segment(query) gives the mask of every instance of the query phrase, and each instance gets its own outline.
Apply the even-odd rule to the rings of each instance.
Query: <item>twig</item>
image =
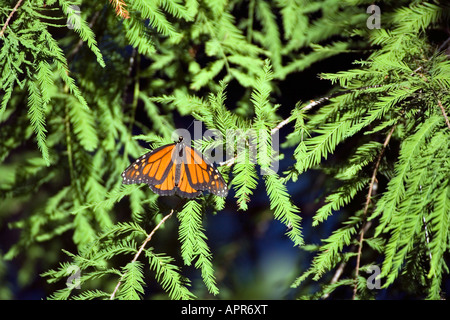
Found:
[[[316,100],[311,100],[311,102],[302,108],[302,111],[306,111],[311,109],[318,105],[319,105],[335,97],[343,95],[353,91],[360,90],[364,90],[382,86],[380,85],[375,85],[371,86],[368,86],[352,89],[334,93],[328,96],[322,97]],[[271,134],[274,134],[287,124],[295,118],[290,116],[282,121],[275,127],[271,130]],[[229,166],[233,165],[237,159],[237,154],[234,157],[222,162],[218,162],[218,166],[225,166],[223,165]]]
[[[317,100],[311,100],[311,102],[302,108],[302,111],[306,111],[312,109],[312,108],[325,102],[326,101],[330,100],[330,99],[340,95],[343,95],[352,91],[353,90],[346,90],[346,91],[334,93],[329,96],[322,97]],[[292,116],[290,116],[284,120],[271,130],[271,134],[273,134],[280,130],[283,127],[292,120]],[[365,87],[363,88],[358,88],[358,90],[362,90],[370,87]]]
[[[445,109],[440,100],[438,100],[438,104],[441,109],[443,115],[445,119],[445,121],[449,129],[450,129],[450,122],[447,115],[445,111]]]
[[[424,226],[425,236],[426,241],[428,250],[429,252],[430,264],[432,259],[432,254],[430,248],[430,239],[427,227],[427,225],[424,215],[422,218]]]
[[[146,239],[141,246],[135,255],[131,263],[135,262],[137,260],[144,249],[146,245],[151,239],[154,234],[161,226],[165,221],[171,217],[174,211],[172,208],[172,211],[162,219],[152,231],[148,235]],[[120,286],[125,275],[126,274],[123,274],[110,297],[110,300],[113,300]]]
[[[450,122],[446,113],[445,110],[444,105],[443,107],[442,103],[438,97],[438,95],[432,87],[431,89],[437,100],[438,104],[445,119],[445,121],[449,129],[450,129]],[[426,81],[424,82],[428,82],[428,80],[423,74],[419,73],[416,72],[422,68],[423,67],[420,67],[413,71],[413,73],[417,73],[420,76]],[[445,42],[445,43],[450,40],[450,38]],[[440,47],[438,51],[440,51],[441,48]],[[427,59],[430,60],[431,58]]]
[[[366,218],[370,202],[371,202],[373,188],[376,180],[376,177],[381,160],[385,150],[396,127],[396,125],[394,125],[388,134],[385,140],[381,151],[379,155],[373,171],[368,193],[366,199],[365,205],[363,213],[363,219]],[[356,297],[360,263],[362,251],[363,242],[365,231],[367,231],[366,227],[367,223],[365,225],[362,229],[360,235],[355,272],[355,282],[353,294],[353,299],[357,298]]]
[[[14,14],[17,10],[18,8],[21,4],[23,0],[19,0],[16,4],[12,11],[8,17],[5,23],[0,32],[0,38],[2,38],[6,29],[7,25],[8,27],[9,22]]]
[[[331,282],[330,280],[330,285],[331,285],[337,282],[340,278],[343,273],[344,269],[347,264],[347,261],[343,260],[340,264],[332,278]],[[365,232],[369,229],[371,225],[371,221],[367,222],[363,228],[364,233]],[[356,245],[352,245],[349,251],[349,252],[353,253],[356,249],[357,246]],[[326,299],[329,297],[329,293],[327,293],[322,296],[322,299]]]
[[[84,41],[81,39],[80,39],[75,47],[69,52],[67,56],[67,60],[69,60],[80,50],[83,45]],[[96,11],[94,15],[89,24],[89,28],[93,29],[92,28],[96,22],[97,19],[100,13],[100,11]]]
[[[302,108],[303,111],[309,110],[313,108],[313,107],[322,103],[330,99],[333,96],[326,96],[328,97],[323,97],[317,100],[313,100],[307,105]],[[293,116],[288,116],[285,120],[281,121],[278,125],[271,130],[271,134],[273,135],[274,134],[291,121],[293,120]],[[234,164],[237,159],[237,155],[225,161],[221,162],[218,163],[218,166],[224,166],[222,165],[230,166]]]
[[[447,41],[444,41],[440,47],[439,47],[437,51],[439,52],[443,50],[450,42],[450,37],[445,40]]]
[[[290,116],[281,122],[275,127],[271,130],[271,134],[273,134],[280,130],[280,129],[292,120],[291,118],[293,117]]]

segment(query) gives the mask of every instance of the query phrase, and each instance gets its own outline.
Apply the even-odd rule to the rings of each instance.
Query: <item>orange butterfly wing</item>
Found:
[[[186,198],[193,198],[201,194],[202,191],[208,191],[218,196],[225,197],[228,192],[227,186],[221,174],[198,152],[194,149],[185,145],[180,137],[180,142],[163,146],[152,151],[144,155],[138,159],[125,170],[122,174],[124,184],[141,183],[147,183],[154,193],[165,196],[176,194]]]
[[[189,182],[192,187],[199,190],[207,191],[218,196],[225,197],[228,193],[227,185],[219,171],[200,153],[196,150],[188,146],[183,147],[185,151],[184,153],[186,158],[184,164]]]
[[[175,191],[175,183],[173,170],[174,170],[172,159],[172,154],[176,145],[175,143],[160,147],[144,155],[139,158],[125,170],[122,174],[124,184],[143,183],[147,183],[153,191],[161,195],[172,195]],[[162,186],[158,189],[160,192],[153,190],[152,186]]]

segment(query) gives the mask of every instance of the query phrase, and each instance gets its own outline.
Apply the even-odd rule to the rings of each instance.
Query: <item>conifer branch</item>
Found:
[[[445,119],[445,121],[449,129],[450,129],[450,122],[448,117],[445,111],[445,109],[440,100],[438,100],[438,104]]]
[[[332,97],[330,96],[326,96],[328,97],[324,97],[317,100],[310,100],[312,101],[301,109],[305,111],[309,110],[318,105],[330,99]],[[282,128],[294,119],[294,118],[295,117],[289,116],[278,124],[278,125],[271,129],[271,133],[272,135],[279,131]],[[234,157],[225,161],[218,163],[218,166],[224,166],[224,165],[229,167],[233,165],[236,161],[238,157],[236,154]]]
[[[155,212],[163,212],[155,194],[148,195],[138,186],[121,186],[120,174],[129,162],[128,155],[136,157],[143,151],[132,135],[132,128],[146,133],[145,140],[163,145],[171,134],[176,115],[193,117],[224,135],[228,129],[244,132],[246,148],[255,135],[258,156],[237,152],[228,156],[223,173],[230,176],[239,208],[246,211],[259,179],[256,165],[260,166],[273,218],[287,226],[287,234],[298,246],[303,244],[300,209],[292,199],[298,191],[287,189],[287,181],[297,182],[301,173],[316,169],[324,172],[331,192],[312,218],[312,228],[342,211],[346,217],[342,224],[319,244],[317,254],[293,286],[312,276],[323,287],[306,298],[329,297],[334,290],[345,287],[350,297],[365,299],[378,296],[378,291],[365,289],[363,274],[370,264],[383,258],[381,276],[385,289],[399,281],[420,280],[428,299],[440,299],[448,279],[448,265],[450,218],[450,170],[448,165],[450,122],[448,99],[443,97],[450,89],[450,64],[445,54],[450,38],[437,46],[425,35],[445,27],[448,8],[436,2],[397,6],[381,30],[366,32],[364,12],[355,16],[355,7],[344,3],[279,1],[111,0],[106,5],[109,14],[103,15],[94,2],[83,2],[83,16],[73,9],[73,0],[42,1],[0,0],[0,40],[0,93],[0,127],[0,172],[7,173],[0,183],[1,195],[14,201],[2,201],[2,210],[13,214],[19,202],[28,212],[16,225],[20,230],[20,238],[5,255],[8,260],[22,254],[29,267],[41,262],[31,254],[37,247],[52,250],[55,241],[72,241],[77,254],[61,257],[60,267],[45,274],[50,283],[65,281],[73,265],[81,270],[79,294],[65,286],[49,297],[55,299],[135,299],[157,297],[145,292],[144,265],[172,300],[196,298],[188,289],[191,282],[168,254],[154,252],[151,241],[160,219],[147,232],[142,227],[144,206]],[[178,244],[182,262],[199,270],[206,290],[194,290],[202,295],[219,293],[216,274],[236,272],[212,264],[215,248],[209,248],[204,224],[205,212],[224,210],[225,199],[212,196],[189,201],[177,216],[180,222]],[[364,53],[354,69],[343,68],[320,76],[340,90],[291,107],[291,113],[280,119],[277,110],[290,75],[311,67],[317,62],[353,49],[370,50],[368,58]],[[266,170],[275,158],[269,137],[288,130],[283,146],[294,149],[294,164],[283,178]],[[240,87],[233,99],[236,110],[226,108],[225,83]],[[64,29],[57,2],[69,21],[77,21],[72,32],[60,32],[55,39],[54,28]],[[124,205],[129,205],[132,222],[118,222],[115,213]],[[219,139],[204,139],[200,152],[222,145]],[[93,34],[101,19],[107,38]],[[78,53],[87,46],[98,60]],[[392,128],[395,141],[382,146]],[[37,143],[38,150],[25,150],[31,139]],[[339,14],[322,8],[339,5]],[[46,264],[56,262],[45,255],[39,258]],[[389,181],[376,189],[381,175]],[[109,68],[98,69],[105,66],[101,51],[106,54]],[[169,108],[158,108],[154,102],[171,104]],[[117,268],[123,254],[129,263]],[[414,258],[419,256],[429,260],[429,266]],[[247,13],[236,15],[236,8],[246,8]],[[137,116],[141,104],[147,116]],[[132,46],[133,54],[119,49]],[[404,287],[405,295],[418,293]],[[0,273],[0,283],[10,276]],[[369,41],[356,40],[349,32]],[[128,97],[128,108],[124,108],[124,96]],[[274,73],[268,72],[267,65],[274,66]],[[270,59],[263,71],[264,58]],[[129,201],[117,205],[126,196]],[[347,211],[357,205],[358,211]]]
[[[341,262],[338,267],[330,282],[330,285],[332,285],[338,282],[347,264],[347,260],[345,260]],[[367,232],[371,225],[371,223],[366,223],[362,229],[363,232]],[[349,250],[349,252],[353,253],[356,249],[357,245],[355,243]],[[329,297],[329,293],[325,293],[322,297],[322,299],[326,299]]]
[[[140,64],[141,58],[140,60],[140,55],[137,55],[136,58],[136,64],[135,62],[136,68],[136,73],[134,81],[133,98],[131,108],[131,117],[129,125],[129,131],[132,132],[132,129],[134,124],[137,107],[138,103],[138,99],[140,90]],[[130,68],[132,68],[131,62],[130,64]],[[135,50],[134,53],[136,52]]]
[[[445,109],[440,100],[436,92],[432,87],[431,89],[432,91],[436,98],[437,98],[438,104],[440,108],[446,123],[449,129],[450,129],[450,122],[446,113]],[[422,66],[419,67],[413,71],[413,74],[416,73],[423,78],[425,82],[428,82],[428,80],[426,76],[421,73],[418,73],[419,70],[422,69]],[[448,42],[450,38],[444,42],[443,46]],[[438,51],[439,51],[443,48],[439,48]],[[428,58],[429,61],[432,58]]]
[[[16,4],[12,11],[8,17],[5,23],[0,32],[0,38],[2,38],[7,26],[8,26],[9,22],[14,14],[17,10],[18,8],[21,4],[23,0],[19,0]]]
[[[310,103],[303,107],[301,110],[306,111],[310,110],[316,106],[321,104],[327,101],[336,96],[346,94],[352,91],[353,90],[347,90],[345,91],[336,93],[328,96],[322,97],[316,100],[311,100]],[[277,132],[278,131],[292,120],[292,116],[289,117],[282,121],[275,127],[271,130],[271,134],[273,134]],[[359,90],[367,89],[369,87],[366,87],[358,89]]]
[[[66,141],[66,145],[69,168],[69,174],[71,179],[71,183],[74,183],[78,194],[81,192],[77,184],[78,179],[76,179],[75,175],[73,162],[72,145],[71,139],[70,128],[69,109],[68,104],[66,104],[65,109],[65,116],[64,121],[65,129]]]
[[[206,20],[206,24],[209,30],[210,34],[212,38],[218,45],[218,47],[220,51],[220,55],[222,58],[224,62],[227,73],[229,75],[231,74],[231,70],[227,55],[226,54],[224,50],[223,46],[221,42],[218,38],[216,32],[214,28],[209,21],[210,20]]]
[[[117,16],[119,16],[123,18],[123,19],[127,19],[130,18],[129,14],[125,7],[128,5],[123,1],[119,0],[110,0],[110,3],[114,6]]]
[[[170,213],[164,217],[148,235],[144,242],[142,244],[138,251],[136,253],[131,262],[132,263],[136,262],[146,245],[152,238],[155,232],[162,226],[165,221],[171,217],[174,211],[173,208]],[[110,297],[110,301],[114,299],[116,294],[119,289],[120,285],[121,285],[124,278],[125,274],[122,274],[122,276],[116,286],[113,292]]]
[[[389,132],[384,142],[373,171],[370,184],[369,185],[369,189],[366,198],[363,214],[363,220],[365,220],[367,216],[368,209],[372,198],[372,194],[376,180],[377,172],[383,156],[385,150],[389,142],[396,127],[396,125],[394,125]],[[360,233],[360,237],[359,241],[355,271],[355,283],[353,293],[353,300],[356,299],[358,279],[359,273],[362,250],[364,235],[367,230],[366,226],[372,222],[366,222]]]
[[[425,235],[425,239],[427,244],[428,250],[428,254],[430,259],[430,263],[433,259],[432,254],[430,248],[430,238],[427,226],[427,223],[425,218],[423,215],[422,220],[424,227]]]
[[[83,39],[80,39],[77,44],[72,51],[69,52],[67,56],[67,60],[69,60],[80,50],[83,45],[84,41]],[[97,19],[100,14],[100,11],[96,11],[94,15],[89,24],[89,28],[92,29],[92,28],[96,22]]]
[[[316,100],[311,100],[309,104],[305,105],[301,110],[303,111],[307,111],[335,97],[350,93],[351,92],[357,90],[364,90],[372,88],[380,87],[382,85],[376,85],[372,86],[369,86],[337,92],[328,96],[322,97]],[[289,116],[278,124],[278,125],[271,129],[271,134],[274,134],[294,119],[294,116]],[[235,163],[237,159],[237,155],[232,158],[222,162],[218,162],[218,166],[226,166],[230,167]]]

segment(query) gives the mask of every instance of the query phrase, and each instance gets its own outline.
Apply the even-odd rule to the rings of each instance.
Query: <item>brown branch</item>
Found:
[[[396,125],[394,125],[388,134],[385,140],[381,151],[379,155],[372,175],[368,193],[367,195],[363,213],[363,219],[365,219],[368,211],[369,205],[371,201],[373,189],[376,181],[376,177],[381,160],[385,150],[396,127]],[[366,222],[361,231],[359,241],[357,257],[355,273],[355,283],[353,293],[353,299],[357,298],[356,297],[359,272],[362,250],[364,235],[368,228],[366,228],[367,223]]]
[[[76,45],[68,54],[66,59],[69,60],[80,50],[83,45],[84,42],[81,38]],[[89,24],[89,28],[93,29],[92,28],[96,22],[97,18],[99,17],[100,11],[96,11],[94,15]]]
[[[329,96],[322,97],[317,100],[311,100],[309,104],[308,104],[302,108],[302,111],[306,111],[311,109],[316,106],[321,104],[329,100],[334,97],[345,94],[351,91],[352,90],[346,90],[346,91],[335,93]],[[273,134],[280,130],[283,127],[292,120],[292,115],[281,122],[275,127],[271,130],[271,134]],[[358,90],[360,90],[368,88],[369,87],[365,87],[360,89]]]
[[[307,105],[302,108],[303,111],[309,110],[313,108],[313,107],[322,103],[330,99],[332,97],[330,96],[326,97],[324,97],[317,100],[311,100],[311,102]],[[293,116],[289,116],[289,117],[282,121],[275,127],[271,130],[271,134],[273,135],[274,134],[291,121],[293,120]],[[237,159],[237,155],[232,158],[222,162],[218,163],[218,166],[224,166],[222,165],[230,166],[234,164]]]
[[[431,89],[437,100],[439,106],[444,117],[446,123],[449,129],[450,129],[450,122],[446,113],[445,110],[444,105],[443,107],[442,103],[438,97],[437,93],[431,87]],[[423,67],[420,67],[413,71],[413,72],[411,75],[415,73],[422,77],[425,81],[426,82],[428,82],[428,80],[425,75],[416,72],[422,68]],[[450,40],[450,38],[446,40],[446,42]],[[438,51],[440,51],[441,48],[440,47]],[[431,58],[427,59],[430,60]]]
[[[374,85],[372,86],[367,86],[343,91],[334,93],[328,96],[322,97],[316,100],[311,100],[310,103],[303,107],[301,111],[307,111],[335,97],[343,95],[349,93],[353,91],[359,90],[359,91],[377,87],[379,87],[382,85]],[[290,116],[282,121],[275,127],[271,130],[271,134],[274,134],[287,124],[295,118]],[[218,162],[218,166],[224,166],[222,165],[230,166],[234,164],[237,159],[237,155],[223,162]]]
[[[347,262],[348,261],[342,261],[336,270],[335,274],[333,276],[331,282],[330,280],[330,285],[336,283],[340,278],[343,273],[345,266],[346,268]],[[364,225],[363,230],[365,233],[371,227],[371,223],[370,221]],[[355,244],[353,245],[352,245],[349,251],[349,252],[353,253],[356,249],[357,245]],[[322,299],[326,299],[329,297],[329,293],[327,293],[322,296]]]
[[[450,122],[448,117],[445,111],[445,109],[440,100],[438,100],[438,104],[441,109],[443,115],[445,119],[445,121],[449,129],[450,129]]]
[[[19,0],[16,4],[12,11],[8,17],[5,23],[0,32],[0,38],[2,38],[6,29],[7,25],[8,27],[9,22],[14,14],[17,10],[18,8],[21,4],[23,0]]]
[[[151,239],[154,234],[162,225],[165,221],[171,217],[174,211],[173,209],[168,215],[166,215],[148,235],[146,239],[141,246],[135,255],[131,263],[135,262],[137,260],[144,249],[146,245]],[[123,274],[110,297],[110,300],[113,300],[120,286],[125,275],[126,274]]]
[[[450,37],[446,39],[438,49],[437,51],[439,52],[443,50],[450,42]]]

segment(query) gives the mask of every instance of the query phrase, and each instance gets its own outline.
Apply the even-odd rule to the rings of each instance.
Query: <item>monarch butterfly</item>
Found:
[[[150,152],[145,154],[136,160],[122,173],[123,180],[123,184],[147,183],[152,191],[159,195],[166,196],[176,194],[182,197],[189,198],[193,198],[199,195],[204,191],[208,191],[213,194],[224,197],[228,194],[228,188],[223,178],[219,172],[203,155],[193,148],[185,144],[181,135],[178,142],[162,146]]]

